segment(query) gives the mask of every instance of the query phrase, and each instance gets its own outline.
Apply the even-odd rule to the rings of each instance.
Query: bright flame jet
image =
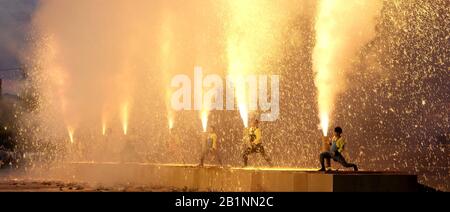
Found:
[[[121,117],[122,127],[124,135],[127,135],[128,131],[129,111],[129,106],[128,102],[126,102],[122,105],[121,110]]]

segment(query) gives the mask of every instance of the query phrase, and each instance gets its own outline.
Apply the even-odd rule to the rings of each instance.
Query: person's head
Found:
[[[341,135],[343,131],[341,127],[336,127],[334,130],[334,135],[337,136],[341,136]]]
[[[208,132],[215,132],[216,131],[216,127],[214,125],[210,125],[208,128]]]
[[[252,127],[258,127],[259,125],[259,120],[258,119],[254,119],[252,122]]]

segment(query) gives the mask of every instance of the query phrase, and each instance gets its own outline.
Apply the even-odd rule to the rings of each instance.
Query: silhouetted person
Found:
[[[201,157],[199,166],[203,168],[205,156],[206,157],[212,154],[222,167],[222,162],[218,149],[218,140],[214,125],[208,128],[208,134],[206,140],[206,144],[202,145],[203,149],[202,155]]]
[[[320,154],[320,158],[321,168],[319,171],[326,171],[325,166],[325,159],[330,158],[339,163],[343,166],[346,167],[353,167],[354,171],[358,171],[357,165],[351,163],[347,163],[345,159],[341,153],[343,152],[345,145],[345,139],[341,136],[342,132],[342,128],[338,127],[336,127],[334,131],[334,135],[330,142],[331,147],[330,151],[327,151]]]
[[[259,120],[255,119],[252,123],[250,128],[246,130],[244,137],[244,142],[246,142],[247,146],[243,154],[243,158],[244,166],[245,168],[248,164],[248,155],[250,154],[257,153],[261,153],[264,158],[271,167],[272,165],[271,160],[266,153],[263,145],[261,140],[262,136],[261,129],[260,131],[259,124]]]

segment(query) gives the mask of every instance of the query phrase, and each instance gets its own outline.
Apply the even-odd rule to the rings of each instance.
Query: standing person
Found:
[[[319,171],[326,171],[325,166],[325,159],[330,158],[328,159],[332,159],[340,164],[345,167],[353,167],[354,171],[358,171],[357,165],[351,163],[347,163],[345,159],[342,154],[344,150],[345,144],[345,139],[340,135],[344,132],[343,131],[341,127],[336,127],[334,131],[334,135],[330,143],[331,147],[330,151],[326,151],[320,154],[320,158],[321,168]]]
[[[251,127],[248,129],[246,129],[244,137],[244,142],[248,145],[245,149],[242,157],[243,157],[244,166],[245,168],[248,164],[248,155],[255,153],[261,153],[264,158],[269,165],[270,166],[272,166],[271,160],[266,153],[264,147],[262,143],[262,133],[260,128],[259,127],[259,121],[260,120],[256,119],[251,123]]]
[[[215,127],[213,126],[209,126],[208,130],[208,134],[206,139],[206,143],[203,145],[202,146],[203,148],[202,155],[201,157],[199,166],[202,167],[203,167],[204,164],[204,160],[208,155],[212,154],[219,163],[221,167],[223,165],[222,162],[218,149],[218,140]]]

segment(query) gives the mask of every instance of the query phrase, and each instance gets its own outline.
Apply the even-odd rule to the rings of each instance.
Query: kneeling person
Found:
[[[345,159],[341,153],[343,152],[345,144],[345,139],[341,136],[342,132],[342,128],[338,127],[336,127],[334,131],[334,135],[331,141],[331,147],[330,151],[327,151],[320,154],[320,158],[321,168],[319,171],[325,171],[325,159],[332,159],[340,164],[345,167],[353,167],[354,171],[358,171],[357,165],[351,163],[347,163]]]

